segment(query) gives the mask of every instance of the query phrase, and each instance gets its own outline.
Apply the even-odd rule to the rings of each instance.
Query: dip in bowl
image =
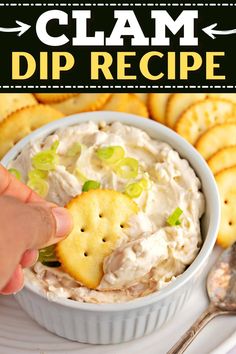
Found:
[[[38,322],[49,330],[69,339],[90,343],[116,343],[133,339],[149,333],[163,324],[179,309],[183,306],[200,274],[215,242],[219,219],[219,201],[214,179],[207,165],[194,148],[169,129],[152,121],[131,115],[111,112],[96,112],[81,114],[52,123],[38,130],[24,139],[11,150],[2,161],[5,166],[20,170],[24,183],[28,181],[28,173],[32,170],[31,159],[42,150],[49,148],[58,141],[57,151],[61,161],[47,179],[48,189],[45,196],[49,200],[64,206],[71,198],[81,193],[84,183],[83,178],[99,182],[102,189],[113,189],[129,195],[138,204],[140,212],[128,221],[124,239],[104,262],[104,275],[97,289],[89,289],[78,283],[61,271],[49,269],[39,263],[33,269],[26,272],[26,286],[16,297],[23,308]],[[119,147],[124,151],[123,159],[133,159],[138,167],[132,175],[122,174],[117,167],[113,168],[99,157],[99,149]],[[74,148],[76,142],[82,145],[78,156],[67,156]],[[180,217],[173,219],[176,210],[182,211]],[[136,188],[129,188],[132,184],[142,186],[141,190]],[[200,225],[200,216],[205,212]]]

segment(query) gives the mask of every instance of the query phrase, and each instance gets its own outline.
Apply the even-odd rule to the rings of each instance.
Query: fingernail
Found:
[[[24,285],[24,278],[23,271],[21,265],[18,265],[15,270],[10,280],[9,281],[1,291],[0,294],[3,295],[8,295],[17,293],[22,290],[22,289]]]
[[[56,236],[60,238],[62,238],[66,236],[70,233],[71,230],[73,225],[72,220],[72,218],[68,211],[66,209],[59,207],[52,209],[52,212],[55,218],[56,222]]]
[[[23,268],[25,268],[33,266],[37,261],[39,254],[38,250],[32,249],[30,249],[25,251],[21,259],[20,263]]]

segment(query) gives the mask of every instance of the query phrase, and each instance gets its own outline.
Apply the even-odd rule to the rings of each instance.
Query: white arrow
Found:
[[[16,35],[20,36],[24,34],[31,26],[20,21],[16,21],[18,20],[15,21],[18,26],[19,27],[11,28],[6,28],[0,27],[0,32],[18,32],[18,34]]]
[[[225,35],[236,34],[236,29],[230,30],[225,30],[219,31],[221,30],[217,30],[213,29],[217,26],[217,23],[215,23],[211,25],[202,29],[205,33],[213,39],[217,38],[216,37],[215,35]]]

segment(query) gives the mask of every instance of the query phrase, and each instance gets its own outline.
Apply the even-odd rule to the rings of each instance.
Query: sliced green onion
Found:
[[[105,147],[97,149],[97,156],[102,160],[109,160],[112,156],[114,152],[114,148],[112,147]]]
[[[9,171],[8,172],[16,178],[16,179],[21,180],[21,175],[20,171],[16,170],[18,169],[11,168],[7,170]]]
[[[27,184],[29,187],[42,197],[46,197],[48,193],[49,187],[48,183],[43,179],[41,178],[37,178],[33,179],[29,179],[28,183]]]
[[[58,140],[54,142],[53,143],[50,148],[50,150],[56,153],[57,149],[59,145],[59,141]]]
[[[38,261],[43,262],[41,263],[48,262],[53,262],[57,261],[57,258],[55,254],[55,245],[50,245],[52,246],[49,246],[39,250],[39,254]]]
[[[110,146],[108,147],[103,147],[98,149],[96,153],[99,159],[103,161],[108,164],[114,164],[121,160],[125,155],[125,153],[124,149],[120,146]]]
[[[48,173],[45,171],[39,170],[33,169],[35,170],[31,170],[28,174],[28,176],[30,180],[41,179],[46,179],[48,177]]]
[[[180,222],[179,217],[182,215],[183,211],[178,207],[177,207],[172,214],[168,217],[167,222],[170,226],[176,226],[181,224],[181,220]]]
[[[54,170],[57,164],[59,159],[57,153],[56,155],[56,151],[59,145],[59,141],[55,141],[50,148],[50,149],[45,150],[38,153],[32,158],[32,164],[35,169],[46,171]]]
[[[89,180],[85,182],[82,188],[82,192],[84,192],[94,189],[92,190],[96,189],[99,189],[101,184],[99,184],[101,183],[93,180]]]
[[[114,170],[119,177],[128,179],[137,177],[138,173],[138,160],[135,160],[137,159],[126,157],[128,158],[124,158],[115,166]]]
[[[79,168],[76,168],[74,172],[74,173],[79,180],[84,183],[85,182],[89,179],[83,174]]]
[[[144,190],[145,190],[149,189],[150,183],[149,179],[147,178],[143,178],[138,182],[143,189]]]
[[[82,147],[80,143],[76,142],[67,150],[66,155],[66,156],[70,157],[74,157],[80,154],[82,149]]]
[[[142,186],[138,183],[133,183],[126,186],[125,193],[127,195],[131,198],[137,198],[142,194],[143,190]]]
[[[56,153],[54,151],[50,150],[45,150],[35,155],[32,159],[32,163],[34,168],[41,170],[47,171],[54,170],[56,166],[58,163],[58,157]]]

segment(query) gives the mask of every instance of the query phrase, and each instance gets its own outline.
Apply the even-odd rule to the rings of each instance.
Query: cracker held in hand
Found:
[[[229,146],[236,145],[236,123],[224,123],[226,124],[221,124],[213,126],[213,127],[205,132],[198,140],[195,146],[205,159],[209,159],[211,156],[221,149]]]
[[[40,127],[45,124],[63,117],[64,115],[60,112],[48,106],[38,104],[38,105],[27,107],[15,112],[7,117],[4,121],[0,122],[0,159],[6,154],[8,150],[12,148],[16,143],[34,130]]]
[[[175,126],[175,130],[182,136],[187,140],[194,145],[198,139],[205,131],[213,126],[213,125],[227,122],[228,121],[236,121],[236,105],[232,102],[221,99],[216,99],[210,98],[203,101],[197,103],[193,105],[188,109],[184,112],[177,122]]]
[[[223,247],[228,247],[233,244],[236,240],[236,214],[235,210],[236,200],[236,166],[226,169],[220,172],[215,176],[219,191],[221,202],[221,219],[219,233],[217,239],[218,244]]]
[[[116,246],[119,239],[125,236],[124,231],[126,223],[130,216],[138,212],[138,207],[135,202],[125,195],[116,191],[106,190],[91,190],[81,194],[70,202],[67,207],[71,214],[74,220],[74,229],[67,238],[58,244],[56,250],[58,258],[66,272],[79,282],[90,288],[95,289],[99,284],[103,276],[103,262],[105,257],[109,256]]]

